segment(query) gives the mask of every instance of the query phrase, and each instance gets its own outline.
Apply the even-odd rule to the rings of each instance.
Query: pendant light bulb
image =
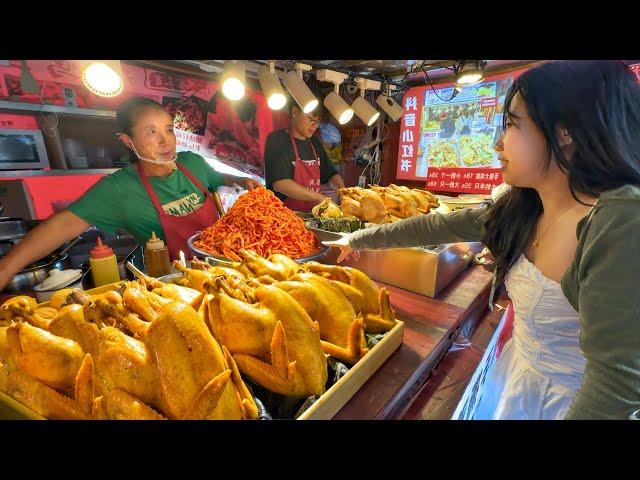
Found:
[[[243,61],[230,60],[232,61],[226,61],[224,65],[224,70],[222,78],[222,92],[229,100],[236,101],[242,99],[245,94],[245,66]]]
[[[265,98],[270,109],[275,110],[279,110],[283,108],[287,102],[279,80],[275,72],[274,61],[269,61],[268,66],[262,65],[258,70],[258,78]]]
[[[101,60],[99,61],[89,61],[84,63],[81,72],[82,81],[86,88],[96,95],[104,97],[114,97],[123,92],[123,82],[120,61],[116,60]]]

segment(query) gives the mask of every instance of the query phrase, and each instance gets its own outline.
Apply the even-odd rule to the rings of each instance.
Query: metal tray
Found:
[[[232,263],[233,260],[223,257],[216,256],[209,253],[194,246],[193,242],[199,238],[201,232],[197,232],[196,234],[190,237],[187,241],[188,246],[195,255],[212,258],[219,263]],[[298,263],[303,263],[311,261],[315,261],[326,256],[330,249],[331,248],[322,244],[317,234],[313,232],[316,240],[321,249],[318,252],[292,260]]]
[[[374,280],[430,297],[436,297],[442,290],[471,264],[473,257],[481,251],[484,246],[479,242],[458,242],[454,243],[420,247],[387,249],[383,250],[362,250],[358,259],[352,257],[344,261],[343,265],[359,269]],[[313,230],[323,241],[340,239],[344,234],[318,230]]]

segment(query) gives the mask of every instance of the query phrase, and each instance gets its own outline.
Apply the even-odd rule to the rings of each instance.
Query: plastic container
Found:
[[[120,281],[120,275],[116,256],[112,249],[107,245],[102,243],[101,237],[97,237],[97,243],[91,251],[89,259],[95,288],[96,287]]]
[[[156,277],[167,275],[170,271],[171,266],[168,248],[163,241],[163,240],[157,237],[154,230],[151,237],[146,244],[144,251],[144,260],[146,272],[149,276]]]
[[[60,270],[55,268],[49,271],[49,276],[40,284],[34,287],[34,290],[38,304],[47,301],[57,291],[67,288],[77,288],[82,289],[82,270],[76,269]]]

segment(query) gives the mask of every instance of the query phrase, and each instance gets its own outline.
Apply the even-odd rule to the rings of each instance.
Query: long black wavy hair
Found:
[[[631,70],[623,61],[554,61],[537,66],[519,76],[510,87],[505,99],[503,123],[505,129],[511,105],[516,94],[524,101],[531,119],[544,136],[547,155],[544,165],[545,172],[549,170],[552,160],[566,174],[572,196],[581,203],[576,194],[597,196],[603,192],[629,184],[640,185],[640,84]],[[498,283],[503,280],[507,272],[532,239],[537,221],[543,209],[539,194],[533,189],[514,186],[491,206],[484,216],[485,234],[482,240],[494,255]],[[568,159],[558,141],[556,129],[560,126],[567,129],[575,147],[575,153]]]

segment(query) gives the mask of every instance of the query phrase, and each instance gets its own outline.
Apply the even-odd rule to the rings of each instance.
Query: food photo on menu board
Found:
[[[512,76],[504,79],[486,82],[463,88],[453,101],[445,101],[453,95],[453,87],[429,89],[425,90],[420,128],[420,142],[418,146],[416,172],[416,177],[426,177],[428,167],[471,167],[500,168],[493,146],[501,134],[504,99],[509,86],[513,81]]]
[[[413,87],[406,91],[402,98],[403,113],[401,122],[396,175],[397,180],[425,181],[425,188],[433,191],[478,194],[488,194],[503,181],[497,154],[493,148],[503,131],[504,105],[507,93],[515,78],[526,70],[521,69],[488,77],[476,85],[468,85],[456,91],[454,83]]]

